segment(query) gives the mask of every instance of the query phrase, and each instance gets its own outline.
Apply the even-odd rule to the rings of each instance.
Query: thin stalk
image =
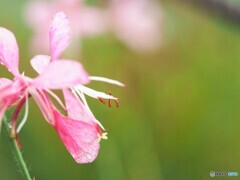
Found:
[[[25,180],[32,180],[28,169],[24,160],[21,152],[18,146],[18,143],[15,138],[11,138],[11,129],[9,128],[7,120],[5,116],[3,117],[2,126],[3,126],[2,130],[6,133],[11,146],[13,152],[16,158],[16,160],[21,171],[22,175],[23,175]]]

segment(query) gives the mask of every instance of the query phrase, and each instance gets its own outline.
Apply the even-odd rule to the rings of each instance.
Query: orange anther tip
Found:
[[[106,103],[102,98],[98,97],[99,101],[103,104],[107,104]]]

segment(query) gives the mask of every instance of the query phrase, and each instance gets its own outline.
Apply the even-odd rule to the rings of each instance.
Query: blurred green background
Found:
[[[46,123],[35,103],[31,99],[30,114],[28,120],[20,134],[23,154],[31,173],[37,180],[68,179],[90,180],[94,179],[107,180],[121,180],[125,179],[138,180],[169,180],[180,179],[187,180],[208,179],[210,171],[233,171],[240,172],[240,145],[238,141],[240,136],[240,114],[239,110],[240,100],[240,27],[216,16],[192,4],[169,1],[164,1],[162,5],[165,12],[164,33],[165,42],[159,51],[155,53],[135,54],[111,37],[103,36],[92,39],[85,39],[83,43],[82,57],[79,59],[90,74],[113,78],[121,81],[127,84],[126,89],[100,83],[94,83],[91,87],[106,91],[111,90],[113,94],[120,98],[120,108],[109,108],[94,100],[88,99],[94,113],[107,129],[109,139],[101,142],[101,147],[98,157],[92,164],[77,165],[63,145],[54,129]],[[31,32],[22,19],[22,13],[25,1],[0,0],[0,26],[5,27],[13,31],[18,41],[21,55],[20,62],[20,69],[30,75],[36,75],[31,68],[29,61],[32,56],[28,48]],[[0,143],[0,180],[14,180],[22,178],[5,136],[1,136]],[[11,77],[4,68],[0,67],[1,76]]]

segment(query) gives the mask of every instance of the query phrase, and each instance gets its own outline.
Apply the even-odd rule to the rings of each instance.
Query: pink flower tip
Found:
[[[55,118],[55,124],[54,126],[66,148],[72,156],[77,163],[81,164],[86,163],[90,163],[96,159],[100,147],[98,134],[99,134],[97,127],[97,125],[93,125],[82,121],[80,120],[76,120],[65,117],[56,111],[54,112]]]

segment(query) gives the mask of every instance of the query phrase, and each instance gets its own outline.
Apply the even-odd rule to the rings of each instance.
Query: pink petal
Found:
[[[88,74],[87,73],[84,69],[80,63],[74,61],[66,60],[62,60],[60,61],[56,61],[49,63],[49,64],[43,71],[32,83],[32,85],[39,89],[59,89],[72,87],[77,85],[78,84],[85,84],[89,82]]]
[[[1,128],[1,122],[4,114],[7,108],[17,100],[23,92],[24,88],[22,81],[16,80],[14,82],[8,79],[2,78],[0,78],[0,130]]]
[[[64,97],[67,111],[68,115],[68,117],[74,119],[83,121],[88,123],[95,124],[97,124],[94,122],[95,118],[92,114],[86,107],[82,102],[81,100],[76,97],[73,93],[66,89],[64,90],[63,91]]]
[[[26,86],[25,82],[20,79],[16,79],[16,80],[12,82],[10,80],[4,79],[6,80],[2,80],[2,84],[0,88],[0,107],[7,106],[11,104],[19,98],[20,98],[21,94],[25,91]]]
[[[19,52],[18,47],[14,34],[10,31],[4,28],[0,27],[0,63],[7,67],[9,71],[13,73],[15,76],[19,75],[18,65],[19,61]]]
[[[5,98],[12,94],[11,91],[12,87],[11,89],[12,85],[11,87],[12,82],[11,80],[4,78],[0,78],[0,94],[1,92],[0,97],[0,106],[1,108],[0,109],[4,107],[2,107],[1,106],[3,106],[4,103],[8,101],[6,101],[7,99]]]
[[[11,80],[4,78],[0,78],[0,89],[5,87],[11,84],[13,82]]]
[[[51,57],[46,55],[39,55],[35,56],[34,58],[32,58],[30,62],[34,70],[40,74],[41,72],[42,74],[42,72],[50,62],[51,61]]]
[[[63,116],[55,110],[55,128],[65,146],[76,162],[81,164],[84,163],[89,163],[95,160],[96,156],[97,157],[100,146],[98,139],[98,132],[96,127],[84,122],[71,119]]]
[[[6,99],[10,97],[11,96],[15,96],[13,95],[18,94],[25,90],[26,86],[25,82],[19,79],[17,79],[14,81],[10,82],[10,80],[4,79],[6,80],[2,80],[2,87],[0,89],[0,101],[3,100],[8,100]]]
[[[59,12],[54,16],[51,24],[49,33],[50,43],[50,47],[51,55],[53,60],[58,60],[63,51],[64,51],[69,44],[70,40],[70,26],[69,21],[65,14],[63,12]]]

